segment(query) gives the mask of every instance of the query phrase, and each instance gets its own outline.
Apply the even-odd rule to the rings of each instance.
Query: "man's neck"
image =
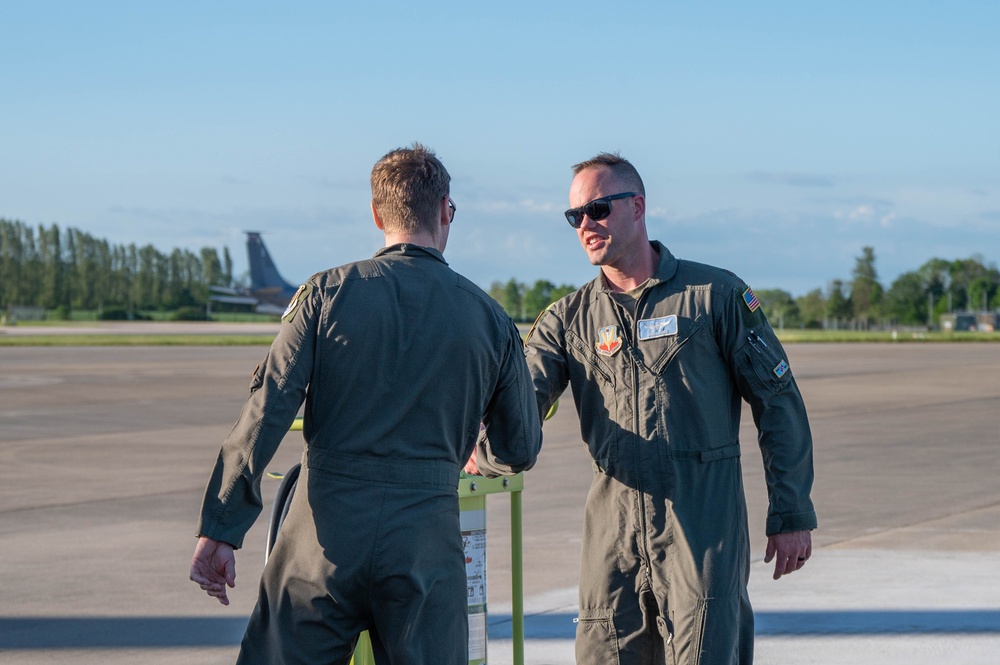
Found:
[[[643,284],[654,274],[659,258],[658,254],[651,244],[647,242],[645,246],[646,251],[641,251],[631,258],[627,265],[615,266],[605,265],[600,267],[606,285],[614,292],[628,292]]]
[[[439,251],[444,251],[439,245],[438,240],[429,233],[425,232],[419,233],[385,233],[385,246],[387,247],[398,244],[410,244],[433,248]]]

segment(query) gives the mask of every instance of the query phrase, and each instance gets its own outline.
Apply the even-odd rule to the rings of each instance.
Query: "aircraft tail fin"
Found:
[[[247,231],[247,247],[251,280],[250,290],[255,291],[265,289],[278,289],[282,291],[294,291],[295,287],[291,285],[281,276],[272,260],[259,232]]]

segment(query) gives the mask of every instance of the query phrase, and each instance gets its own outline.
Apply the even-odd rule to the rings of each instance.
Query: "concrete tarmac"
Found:
[[[263,561],[267,514],[277,482],[265,479],[265,509],[237,556],[237,585],[226,608],[206,596],[187,578],[200,497],[220,444],[238,415],[255,364],[264,357],[265,347],[1,347],[0,352],[0,663],[183,663],[196,665],[233,662],[256,592]],[[744,413],[743,456],[754,556],[750,594],[757,613],[757,663],[999,663],[1000,659],[1000,461],[997,441],[1000,406],[1000,345],[990,344],[789,345],[790,362],[807,402],[816,444],[816,505],[821,526],[814,534],[814,556],[803,570],[775,583],[763,559],[766,497],[751,419]],[[526,663],[538,665],[572,664],[583,503],[592,473],[568,393],[555,418],[546,423],[543,456],[526,477],[524,524]],[[488,500],[490,663],[510,663],[509,501],[500,495]],[[301,435],[290,433],[269,468],[283,471],[299,460]]]

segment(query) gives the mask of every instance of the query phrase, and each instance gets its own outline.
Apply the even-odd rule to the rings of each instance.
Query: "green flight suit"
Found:
[[[459,472],[473,450],[482,420],[495,443],[489,452],[514,472],[532,467],[541,443],[541,431],[520,336],[512,321],[487,294],[450,268],[436,249],[403,244],[381,249],[373,258],[317,274],[301,287],[283,316],[281,328],[263,363],[254,371],[250,395],[232,432],[225,441],[205,494],[198,533],[238,547],[262,508],[259,480],[304,400],[304,456],[298,487],[262,577],[259,599],[243,640],[239,663],[348,663],[360,631],[369,630],[379,662],[466,664],[468,659],[467,593],[457,491]]]
[[[804,405],[781,346],[748,286],[728,271],[674,258],[662,244],[653,242],[660,258],[653,277],[631,294],[613,294],[599,278],[557,302],[541,315],[525,344],[540,414],[570,385],[579,415],[582,435],[593,457],[595,472],[585,511],[577,634],[577,663],[598,665],[643,663],[728,664],[753,662],[753,619],[747,591],[750,553],[738,438],[742,399],[750,403],[764,461],[770,504],[766,526],[767,534],[813,529],[817,522],[809,494],[813,483],[812,442]]]

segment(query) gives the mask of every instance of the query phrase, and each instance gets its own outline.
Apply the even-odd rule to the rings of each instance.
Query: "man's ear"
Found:
[[[373,219],[375,224],[378,229],[384,232],[384,225],[374,205],[374,201],[372,201],[370,205]]]
[[[638,196],[633,197],[633,201],[635,216],[636,219],[640,219],[644,218],[645,212],[645,197],[641,194],[636,195]]]
[[[440,220],[441,226],[448,226],[451,222],[452,219],[449,204],[449,199],[447,195],[440,201]]]

